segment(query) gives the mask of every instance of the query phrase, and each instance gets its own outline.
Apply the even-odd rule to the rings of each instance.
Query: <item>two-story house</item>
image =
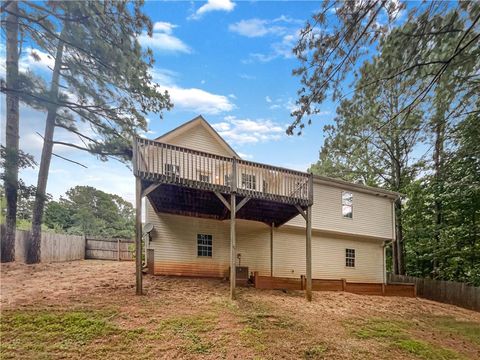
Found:
[[[243,160],[203,118],[200,116],[154,140],[136,139],[134,150],[134,171],[137,178],[137,193],[146,196],[146,222],[153,224],[150,240],[146,242],[148,270],[154,274],[215,277],[230,277],[233,295],[235,284],[235,268],[240,266],[264,276],[298,278],[305,274],[308,283],[312,278],[325,279],[341,279],[366,283],[385,283],[385,245],[394,239],[393,201],[400,195],[393,192],[292,170]]]

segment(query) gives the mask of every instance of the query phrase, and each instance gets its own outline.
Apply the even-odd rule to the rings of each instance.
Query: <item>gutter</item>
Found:
[[[326,185],[333,186],[350,190],[350,189],[354,189],[359,192],[362,192],[372,194],[379,196],[383,196],[388,198],[395,199],[406,196],[404,194],[397,192],[369,186],[365,185],[352,183],[344,180],[317,175],[313,175],[314,183]]]

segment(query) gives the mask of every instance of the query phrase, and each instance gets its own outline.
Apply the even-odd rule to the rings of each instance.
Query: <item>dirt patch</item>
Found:
[[[15,264],[1,264],[1,290],[2,330],[5,335],[1,351],[2,358],[30,358],[42,355],[48,358],[129,358],[135,354],[140,358],[152,358],[250,359],[257,358],[360,359],[395,358],[400,359],[425,358],[425,351],[441,343],[461,358],[476,358],[480,350],[479,344],[468,334],[475,333],[475,326],[480,326],[480,314],[453,306],[420,299],[356,295],[342,292],[315,292],[312,303],[306,302],[301,291],[290,292],[259,290],[248,288],[238,289],[238,301],[228,301],[228,283],[220,280],[151,276],[145,276],[144,286],[146,295],[136,297],[134,287],[135,271],[133,262],[112,262],[87,260],[67,263],[31,265]],[[352,331],[351,324],[362,324],[370,319],[408,322],[404,333],[425,345],[418,353],[403,346],[392,346],[392,341],[382,341],[382,337],[361,338]],[[82,342],[77,341],[77,322],[88,325],[92,335]],[[52,336],[36,336],[35,330],[42,334],[51,330]],[[466,321],[469,327],[464,334],[461,327]],[[41,344],[34,344],[37,338],[43,339]],[[73,339],[68,342],[58,339]]]

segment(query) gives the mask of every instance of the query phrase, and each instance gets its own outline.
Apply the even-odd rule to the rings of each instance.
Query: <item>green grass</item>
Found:
[[[416,339],[408,332],[409,326],[408,322],[379,319],[371,319],[367,321],[351,323],[348,325],[355,336],[361,339],[373,339],[385,343],[389,346],[411,354],[421,359],[428,360],[439,360],[462,359],[461,355],[454,351],[422,340]]]
[[[325,345],[316,345],[304,351],[304,358],[308,360],[318,359],[322,359],[326,358],[326,354],[327,348]]]
[[[458,321],[451,317],[436,317],[431,319],[431,321],[434,327],[444,332],[455,335],[458,335],[480,346],[480,325],[477,323],[466,321]]]
[[[164,320],[160,323],[159,330],[161,333],[170,332],[180,337],[185,341],[184,350],[190,353],[203,354],[208,354],[213,346],[210,342],[205,340],[203,334],[214,329],[216,322],[216,316],[210,314],[205,315],[196,315],[172,318]]]
[[[54,357],[68,357],[89,348],[91,353],[101,358],[103,354],[107,354],[115,350],[126,350],[131,343],[143,338],[145,329],[139,328],[133,330],[121,329],[110,321],[117,314],[113,311],[89,310],[61,311],[43,310],[28,311],[16,310],[15,311],[3,311],[0,326],[1,337],[0,354],[1,359],[16,358],[29,358],[48,359]]]

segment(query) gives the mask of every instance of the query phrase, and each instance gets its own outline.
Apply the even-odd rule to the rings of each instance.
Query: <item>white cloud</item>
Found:
[[[142,46],[147,47],[165,53],[191,53],[192,49],[181,40],[173,35],[173,29],[179,26],[166,22],[155,22],[153,29],[153,33],[151,37],[144,31],[138,38],[138,40]]]
[[[235,8],[236,4],[230,0],[208,0],[206,4],[202,5],[195,13],[188,17],[188,19],[198,20],[203,17],[203,15],[209,12],[216,11],[221,11],[230,12]]]
[[[256,78],[255,76],[247,74],[239,74],[238,76],[243,79],[248,80],[255,80]]]
[[[303,20],[295,19],[282,15],[280,17],[273,19],[261,19],[257,18],[247,19],[229,25],[229,30],[243,36],[252,38],[255,37],[262,37],[269,34],[280,36],[292,31],[286,26],[294,24],[297,25],[303,23]],[[281,25],[277,24],[281,23]]]
[[[253,155],[251,154],[243,153],[241,152],[237,152],[238,154],[242,159],[249,160],[253,159]]]
[[[246,64],[256,62],[261,62],[265,63],[273,60],[279,58],[289,59],[295,57],[292,50],[296,44],[298,37],[298,30],[294,33],[290,33],[282,36],[281,40],[273,43],[271,46],[271,50],[268,54],[258,53],[253,53],[249,54],[249,58],[241,61]]]
[[[272,99],[268,96],[266,96],[265,99],[267,103],[271,103],[272,101]]]
[[[203,114],[218,114],[224,112],[228,112],[234,109],[235,105],[231,101],[232,97],[211,93],[202,89],[196,88],[185,88],[177,84],[176,78],[179,77],[177,73],[167,69],[155,68],[151,70],[152,80],[160,85],[160,90],[167,90],[173,103],[175,108]]]
[[[175,107],[203,114],[218,114],[224,112],[228,112],[234,109],[234,105],[227,96],[215,94],[196,88],[184,88],[177,86],[166,86],[164,87],[169,93],[172,101]]]
[[[55,64],[55,60],[52,56],[47,53],[40,50],[29,47],[25,49],[23,54],[19,60],[19,67],[20,71],[25,71],[29,69],[35,70],[52,71]]]
[[[256,143],[261,142],[279,140],[285,132],[286,127],[274,122],[269,119],[261,119],[253,120],[248,118],[244,119],[239,119],[234,116],[226,116],[223,121],[212,125],[226,141],[236,144]]]
[[[178,26],[168,22],[155,22],[153,27],[153,31],[164,32],[162,33],[171,34],[173,31],[173,29],[178,27]]]
[[[260,37],[264,36],[268,34],[277,34],[284,33],[286,29],[284,27],[271,25],[271,21],[262,19],[254,18],[255,19],[242,20],[236,23],[229,25],[229,30],[243,36],[250,37]]]

